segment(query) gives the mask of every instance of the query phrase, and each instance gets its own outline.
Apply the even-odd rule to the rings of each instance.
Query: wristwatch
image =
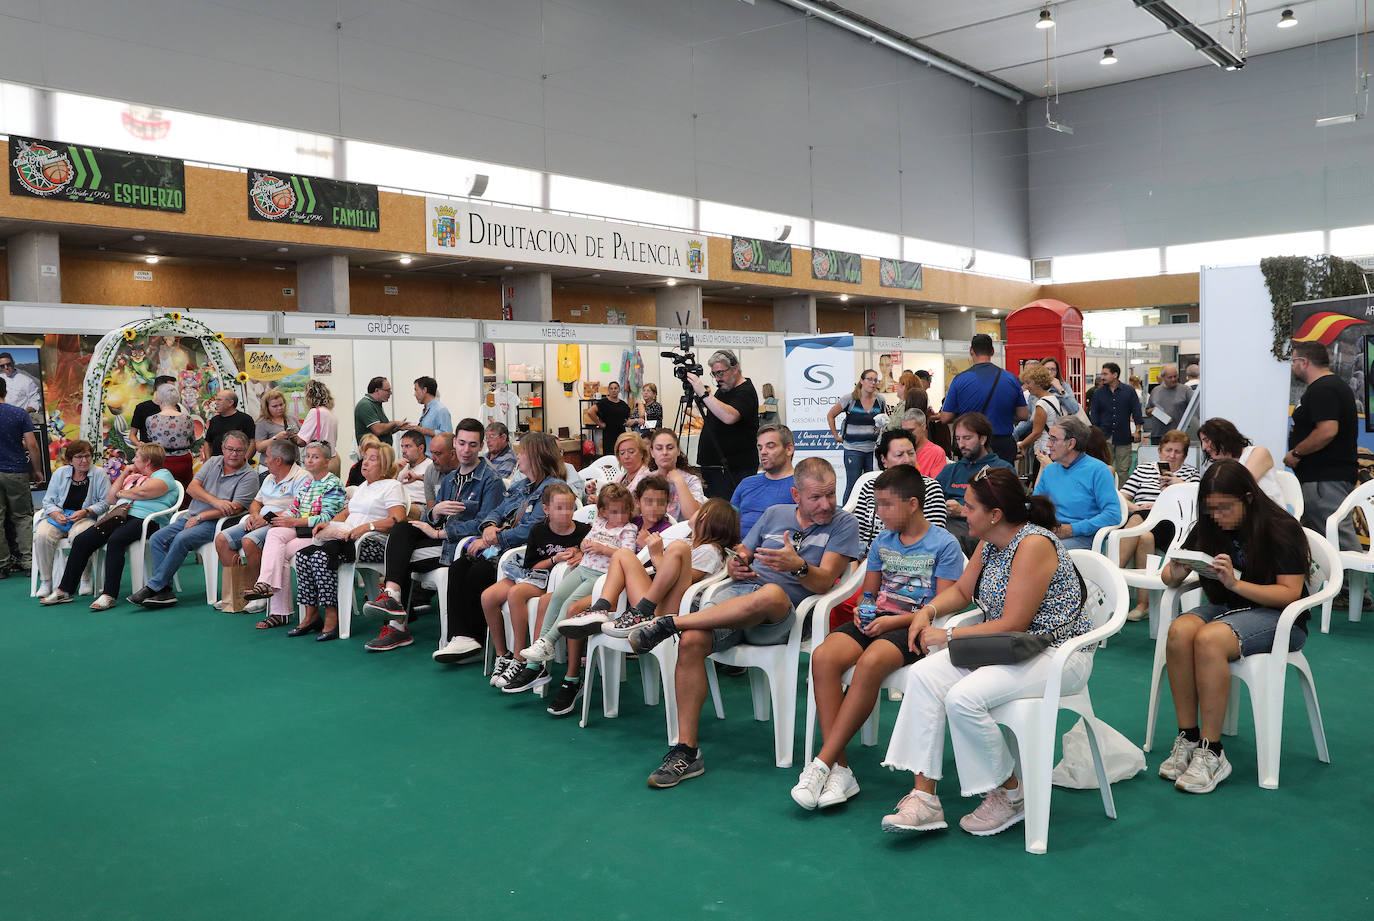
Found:
[[[805,578],[809,572],[810,568],[809,564],[803,559],[802,563],[800,568],[792,572],[791,574],[798,578]]]
[[[373,532],[376,530],[374,522],[370,522],[369,525],[369,532]]]

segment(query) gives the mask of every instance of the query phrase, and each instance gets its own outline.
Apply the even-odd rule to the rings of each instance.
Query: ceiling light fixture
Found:
[[[849,299],[849,295],[845,294],[841,294],[839,298],[840,302],[847,302]]]
[[[1277,28],[1284,29],[1291,28],[1297,26],[1299,22],[1292,9],[1286,9],[1281,12],[1281,17],[1277,24]]]
[[[145,240],[146,236],[142,234],[134,234],[131,239],[137,242],[141,242]]]
[[[672,278],[666,279],[666,284],[669,288],[677,285],[677,280]]]
[[[1037,29],[1046,30],[1054,28],[1056,24],[1052,17],[1047,4],[1041,11],[1035,26]]]
[[[1135,6],[1150,14],[1164,25],[1166,29],[1189,43],[1197,51],[1215,64],[1229,71],[1240,70],[1245,64],[1245,48],[1243,39],[1239,55],[1194,23],[1164,0],[1132,0]]]
[[[408,265],[412,263],[412,257],[407,255],[400,257],[399,262],[402,265]]]
[[[961,313],[965,313],[969,310],[967,306],[960,306],[959,310]]]
[[[289,248],[285,246],[281,246],[277,248],[277,252],[281,253],[285,253],[289,251]]]
[[[1109,47],[1104,50],[1103,56],[1098,63],[1102,66],[1110,66],[1118,63],[1118,60],[1114,53],[1112,48]]]
[[[155,255],[149,255],[144,258],[145,263],[152,265],[159,263],[159,257]]]

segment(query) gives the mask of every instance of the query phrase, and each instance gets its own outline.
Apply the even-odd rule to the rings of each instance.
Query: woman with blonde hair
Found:
[[[254,439],[256,452],[260,455],[264,455],[268,447],[275,438],[292,439],[295,431],[298,427],[294,420],[289,419],[286,414],[287,402],[285,395],[278,389],[270,389],[262,395],[260,403],[261,411],[255,423]]]
[[[663,419],[663,407],[659,400],[658,387],[652,383],[645,383],[642,388],[637,424],[641,432],[646,433],[662,425]]]
[[[311,380],[305,390],[306,403],[309,408],[299,430],[294,436],[297,446],[304,446],[313,441],[323,441],[333,446],[337,446],[338,430],[338,420],[333,411],[334,400],[327,386],[318,380]]]
[[[842,445],[846,480],[845,490],[841,504],[847,501],[854,485],[861,475],[874,469],[874,452],[879,432],[885,422],[886,406],[878,394],[879,373],[872,369],[867,369],[862,374],[851,395],[836,402],[827,415],[827,421],[834,439]],[[842,429],[836,429],[836,419],[842,412],[845,418]]]

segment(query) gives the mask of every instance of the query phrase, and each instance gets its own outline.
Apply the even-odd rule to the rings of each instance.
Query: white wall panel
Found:
[[[481,380],[480,344],[475,342],[435,341],[434,346],[434,376],[438,382],[440,399],[449,410],[455,425],[463,418],[477,415],[481,396],[480,384]]]

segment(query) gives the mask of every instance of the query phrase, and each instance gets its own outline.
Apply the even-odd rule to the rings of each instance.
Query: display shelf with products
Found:
[[[544,382],[540,380],[513,380],[508,382],[508,386],[517,396],[519,400],[517,407],[517,427],[519,432],[536,431],[546,431],[544,399]]]

